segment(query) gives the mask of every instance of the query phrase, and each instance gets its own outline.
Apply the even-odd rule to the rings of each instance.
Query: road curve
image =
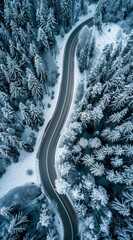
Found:
[[[68,40],[66,44],[64,55],[63,64],[63,69],[62,80],[60,88],[60,91],[55,111],[51,120],[43,136],[39,149],[37,156],[39,160],[39,169],[41,181],[44,190],[49,198],[57,203],[59,213],[62,220],[64,231],[64,240],[79,240],[77,225],[77,217],[74,208],[69,200],[66,195],[60,195],[56,192],[55,187],[56,172],[55,167],[55,154],[56,148],[61,130],[64,124],[68,114],[72,100],[74,84],[74,55],[76,46],[78,39],[78,34],[82,27],[87,24],[87,25],[92,26],[92,17],[81,24],[73,31]]]

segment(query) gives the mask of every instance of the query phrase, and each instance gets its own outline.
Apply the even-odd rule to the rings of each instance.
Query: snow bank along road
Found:
[[[65,49],[63,63],[63,70],[62,79],[59,96],[55,111],[51,120],[43,136],[37,156],[39,160],[39,166],[40,176],[43,188],[46,193],[50,199],[55,201],[57,204],[60,216],[62,219],[64,231],[64,240],[79,240],[77,225],[77,219],[75,211],[72,205],[66,195],[60,195],[56,192],[55,187],[56,171],[54,165],[56,148],[60,133],[63,126],[67,117],[71,102],[73,93],[74,83],[74,55],[76,46],[78,39],[78,34],[81,29],[84,25],[92,26],[92,17],[81,24],[73,31],[68,40],[66,44]]]

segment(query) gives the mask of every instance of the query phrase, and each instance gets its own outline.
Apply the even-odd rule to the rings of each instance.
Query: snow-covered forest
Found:
[[[99,0],[97,6],[94,18],[93,19],[94,25],[91,29],[87,26],[83,27],[79,35],[78,44],[76,52],[78,63],[82,78],[86,80],[81,101],[75,101],[75,106],[69,123],[63,133],[63,137],[61,138],[57,156],[58,174],[56,181],[56,185],[57,191],[61,194],[70,194],[79,219],[79,232],[82,240],[94,240],[105,239],[112,240],[116,239],[121,240],[129,240],[133,239],[133,29],[133,1],[113,1]],[[114,34],[114,29],[118,29],[117,35]]]
[[[34,149],[36,142],[37,133],[41,126],[45,125],[45,118],[44,111],[51,107],[51,103],[47,103],[47,96],[54,101],[54,87],[58,80],[59,73],[56,63],[56,59],[59,49],[58,43],[55,36],[59,35],[63,38],[65,34],[69,32],[73,26],[79,19],[79,17],[87,13],[89,1],[79,0],[55,0],[1,0],[0,3],[0,116],[1,120],[0,125],[0,179],[6,171],[6,179],[10,188],[10,182],[8,182],[8,171],[6,169],[15,164],[17,165],[21,155],[25,156],[24,151],[30,154]],[[61,231],[60,222],[57,217],[57,213],[56,204],[48,201],[45,195],[40,187],[32,183],[19,187],[13,189],[3,197],[1,189],[0,200],[0,240],[7,240],[24,239],[22,240],[60,239],[59,228]],[[28,168],[26,174],[30,176],[34,172]]]
[[[6,170],[6,166],[10,166],[11,162],[16,162],[19,160],[20,150],[23,149],[28,152],[32,152],[36,141],[35,131],[38,131],[40,126],[42,126],[45,120],[45,116],[43,116],[43,110],[47,107],[45,104],[45,96],[51,94],[51,99],[54,99],[54,91],[49,91],[50,88],[56,84],[58,76],[58,70],[55,61],[58,43],[56,42],[55,35],[60,34],[62,36],[71,29],[72,26],[79,16],[83,14],[86,8],[84,1],[55,1],[37,0],[33,1],[23,0],[7,0],[5,1],[0,1],[0,115],[1,119],[0,128],[0,151],[1,155],[0,168],[0,175],[1,177]]]
[[[23,150],[29,154],[34,151],[38,131],[45,122],[44,111],[52,105],[46,101],[48,95],[54,102],[54,86],[58,83],[59,70],[55,60],[60,48],[55,36],[59,35],[63,38],[72,28],[82,15],[87,14],[89,4],[97,4],[92,27],[84,26],[79,34],[75,57],[78,63],[80,80],[76,95],[71,119],[63,133],[60,142],[57,160],[57,167],[58,177],[55,182],[58,193],[63,194],[68,193],[72,201],[78,217],[78,227],[80,238],[84,240],[133,240],[133,125],[133,5],[133,0],[35,0],[0,0],[0,7],[0,135],[0,178],[12,164],[18,162]],[[58,210],[55,203],[49,202],[39,185],[30,184],[13,189],[3,197],[0,196],[0,240],[34,240],[49,239],[60,240],[60,230],[57,216]],[[28,169],[27,175],[32,175],[32,170]]]
[[[1,3],[0,44],[0,81],[1,79],[0,90],[1,111],[0,140],[1,142],[0,151],[2,155],[2,159],[1,164],[5,165],[12,161],[17,163],[20,149],[24,149],[29,152],[33,151],[33,148],[36,140],[34,134],[30,132],[28,136],[24,140],[23,133],[25,129],[29,127],[33,130],[38,131],[39,126],[42,126],[44,121],[42,110],[45,106],[45,95],[48,94],[48,87],[56,83],[57,77],[57,69],[53,59],[51,50],[55,40],[54,36],[55,24],[56,24],[52,8],[45,12],[44,4],[39,1],[35,3],[27,1],[6,1]],[[49,69],[49,62],[52,61],[54,66],[52,70]]]

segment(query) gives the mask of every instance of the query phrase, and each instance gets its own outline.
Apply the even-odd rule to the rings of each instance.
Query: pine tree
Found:
[[[35,55],[39,53],[38,52],[36,45],[34,41],[33,40],[31,44],[30,42],[29,51],[29,55],[30,59],[34,59]]]
[[[17,162],[18,160],[19,155],[20,155],[18,151],[17,150],[10,147],[9,146],[1,145],[0,148],[0,152],[3,156],[8,157],[9,157],[9,160],[10,158],[13,162]]]
[[[12,33],[12,37],[15,43],[17,43],[19,40],[19,35],[17,25],[13,20],[11,20],[10,25]]]
[[[31,70],[27,68],[26,73],[27,78],[28,82],[28,87],[29,89],[32,93],[32,95],[35,100],[39,100],[41,101],[43,97],[43,90],[42,85],[34,75]]]
[[[47,78],[46,80],[47,77],[46,74],[45,67],[44,63],[43,63],[41,58],[37,53],[34,58],[34,63],[37,75],[38,79],[39,77],[40,82],[45,83],[47,82]]]
[[[90,168],[90,172],[95,176],[100,176],[104,175],[105,169],[104,165],[101,163],[96,163],[92,164],[92,166]]]
[[[12,206],[8,207],[2,207],[0,210],[0,215],[1,215],[9,219],[10,219],[11,215],[11,213],[10,213],[13,208]]]
[[[88,56],[90,60],[92,57],[93,57],[95,48],[95,38],[93,37],[90,42],[88,52]]]
[[[71,23],[72,19],[71,16],[72,18],[72,11],[71,13],[72,9],[72,1],[70,0],[64,0],[60,2],[61,11],[63,19],[63,25],[64,29],[65,29],[70,26],[71,26],[72,22]]]
[[[20,108],[21,113],[23,121],[25,121],[23,122],[27,124],[25,125],[32,126],[32,121],[34,120],[31,119],[31,115],[29,111],[29,108],[22,103],[20,102],[19,106]]]
[[[20,100],[22,98],[24,98],[25,94],[24,90],[20,84],[16,82],[11,82],[10,87],[11,99],[15,99]]]
[[[9,46],[11,57],[14,58],[15,56],[15,46],[12,40],[10,38],[9,42]]]
[[[54,17],[54,12],[52,8],[50,8],[47,20],[47,25],[53,32],[53,34],[56,26],[56,21]]]
[[[49,48],[48,39],[47,35],[46,34],[42,28],[40,27],[39,26],[38,32],[38,36],[37,40],[40,45],[41,49],[43,45],[43,47],[44,51],[47,52]]]
[[[9,1],[6,1],[4,4],[4,18],[6,26],[9,26],[11,19],[11,15],[10,11],[13,11],[10,9],[9,11]],[[10,13],[10,14],[9,15],[9,13]]]
[[[27,22],[31,23],[31,17],[32,19],[31,14],[31,8],[30,10],[31,4],[30,5],[28,0],[23,0],[22,3],[22,15],[21,22],[23,19],[24,24]]]
[[[8,233],[12,234],[11,235],[24,232],[26,230],[28,221],[27,216],[24,215],[20,212],[19,214],[15,215],[11,221],[8,229]]]
[[[93,155],[89,155],[87,154],[83,156],[82,159],[84,165],[88,167],[89,167],[94,164],[95,160],[95,159]]]
[[[7,56],[7,66],[10,78],[11,78],[11,81],[15,81],[16,79],[20,77],[21,79],[21,74],[22,72],[16,61],[9,56]]]
[[[90,40],[88,40],[85,42],[85,46],[80,50],[79,57],[79,67],[81,72],[82,72],[87,69],[88,65],[88,60],[87,62],[88,56],[88,52],[89,48]]]
[[[22,46],[25,46],[26,47],[28,40],[26,37],[26,36],[22,28],[23,27],[19,27],[18,31],[19,35],[20,43],[21,41]]]
[[[9,97],[8,94],[4,93],[5,92],[0,91],[0,102],[1,100],[0,105],[3,106],[5,105],[3,104],[5,104],[9,101]]]
[[[47,2],[46,2],[42,0],[41,1],[41,3],[39,0],[36,13],[36,20],[38,24],[38,27],[40,27],[44,30],[45,30],[46,24],[46,22],[48,10]]]
[[[47,19],[47,23],[45,29],[45,31],[48,37],[49,44],[52,45],[54,43],[55,39],[55,30],[56,22],[54,16],[53,10],[51,9],[50,8],[49,13]]]
[[[101,26],[102,28],[102,24],[103,16],[102,17],[104,5],[104,0],[100,0],[102,1],[99,1],[97,7],[96,6],[96,11],[93,19],[94,23],[97,27],[100,32],[102,30]]]
[[[17,148],[21,148],[21,143],[20,139],[16,136],[12,134],[11,134],[8,132],[0,132],[0,138],[3,143],[7,146],[9,146]]]
[[[1,109],[2,112],[5,118],[10,122],[14,122],[15,119],[14,114],[14,110],[13,109],[8,102],[6,102],[4,107],[2,108]]]
[[[112,204],[112,207],[119,212],[122,216],[126,217],[127,215],[127,218],[130,214],[130,212],[128,206],[124,201],[120,202],[119,200],[115,199]]]
[[[7,72],[7,68],[4,64],[0,64],[0,68],[1,70],[3,75],[4,75],[7,82],[10,83],[10,79],[9,72]]]
[[[43,113],[40,111],[31,103],[29,106],[29,112],[31,116],[32,122],[31,126],[32,126],[33,129],[38,130],[38,127],[43,125],[44,121],[43,117]]]

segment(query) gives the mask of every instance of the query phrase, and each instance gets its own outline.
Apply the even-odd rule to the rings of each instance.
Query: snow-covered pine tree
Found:
[[[34,59],[35,55],[38,54],[38,50],[36,45],[34,41],[33,40],[30,44],[29,49],[29,57],[30,59]]]
[[[28,87],[31,92],[34,99],[38,101],[39,100],[40,102],[43,98],[43,89],[42,85],[34,75],[32,71],[31,70],[27,68],[26,70],[26,74],[28,82]]]
[[[38,130],[39,127],[43,125],[44,121],[43,114],[40,110],[36,108],[34,104],[30,103],[29,106],[29,110],[30,116],[32,120],[32,121],[31,125],[32,129]]]
[[[52,8],[50,8],[49,13],[47,19],[45,30],[46,33],[48,37],[49,44],[52,45],[54,44],[55,38],[55,33],[56,21],[54,17],[54,13]]]
[[[5,102],[4,108],[3,106],[1,109],[2,112],[4,117],[10,122],[14,122],[15,119],[14,114],[14,110],[13,109],[8,102]]]
[[[22,103],[21,104],[21,101],[19,105],[22,117],[22,118],[24,122],[27,126],[31,126],[32,125],[32,121],[30,111],[29,113],[29,108]]]
[[[63,19],[63,26],[65,30],[65,31],[69,31],[67,30],[71,27],[72,21],[72,0],[64,0],[60,2],[60,6]]]
[[[38,36],[37,40],[40,45],[40,48],[44,50],[46,53],[48,51],[49,47],[48,38],[46,34],[42,28],[40,26],[38,29]]]
[[[41,83],[46,84],[47,82],[47,77],[45,63],[43,63],[42,59],[37,53],[34,58],[34,63],[36,71],[37,76],[38,78]]]

